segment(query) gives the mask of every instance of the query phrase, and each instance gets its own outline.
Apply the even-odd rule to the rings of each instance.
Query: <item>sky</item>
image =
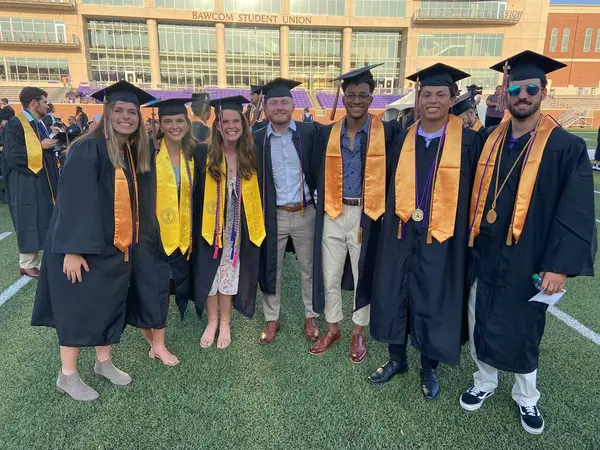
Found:
[[[550,0],[550,4],[557,5],[600,5],[600,0]]]

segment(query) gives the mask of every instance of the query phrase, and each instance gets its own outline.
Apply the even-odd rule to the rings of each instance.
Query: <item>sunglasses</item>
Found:
[[[541,88],[539,85],[532,84],[528,84],[525,88],[526,93],[531,96],[535,96],[536,95],[540,92]],[[519,96],[522,90],[522,87],[518,85],[514,85],[509,87],[508,87],[507,91],[509,96],[514,97]]]

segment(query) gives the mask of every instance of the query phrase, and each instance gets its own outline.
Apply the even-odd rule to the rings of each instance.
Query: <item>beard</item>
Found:
[[[529,106],[526,110],[520,110],[516,107],[520,104],[524,104],[525,102],[519,101],[513,105],[509,104],[508,103],[507,108],[511,114],[515,119],[526,119],[534,114],[539,110],[541,105],[541,101],[535,102],[531,102],[525,103]]]

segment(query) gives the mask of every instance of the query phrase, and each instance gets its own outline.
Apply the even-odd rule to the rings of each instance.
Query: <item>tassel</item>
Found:
[[[217,244],[215,242],[213,257],[213,259],[217,259],[219,251],[219,248]]]
[[[508,74],[509,66],[507,60],[504,65],[503,71],[502,88],[502,92],[499,100],[496,106],[496,110],[499,111],[504,112],[507,106],[507,100],[508,78]]]
[[[234,253],[233,263],[232,264],[234,268],[237,266],[238,259],[239,255],[239,251],[236,249]]]
[[[107,97],[106,88],[104,89],[103,110],[103,129],[105,140],[109,140],[108,131],[107,108],[108,102]]]
[[[334,120],[337,109],[337,104],[339,99],[341,87],[342,82],[340,81],[338,84],[337,90],[334,103],[332,109],[330,117],[331,122],[332,121]]]
[[[420,82],[419,75],[417,75],[417,79],[415,83],[415,93],[414,114],[414,118],[416,121],[419,117],[419,113],[418,102],[420,91]]]
[[[401,240],[403,239],[404,235],[404,223],[400,220],[399,222],[397,238]]]
[[[361,244],[362,244],[362,227],[359,227],[358,232],[358,243]]]

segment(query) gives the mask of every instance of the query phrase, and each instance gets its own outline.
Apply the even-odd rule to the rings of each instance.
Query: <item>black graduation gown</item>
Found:
[[[382,217],[375,221],[363,214],[362,245],[358,264],[359,272],[359,278],[355,295],[357,304],[365,305],[370,303],[370,297],[372,289],[374,262],[376,258],[377,246],[381,225]],[[325,295],[323,275],[323,258],[322,251],[323,227],[325,214],[324,207],[324,201],[318,201],[316,207],[315,234],[313,256],[313,308],[315,312],[323,314],[325,306]],[[330,124],[321,128],[316,139],[312,163],[312,172],[318,174],[317,193],[324,193],[325,165],[325,155],[333,124]],[[398,125],[391,122],[383,122],[385,135],[386,155],[386,193],[390,176],[390,160],[392,153],[392,145],[396,136],[400,130]],[[347,254],[343,273],[342,284],[343,289],[354,291],[354,282],[349,254]],[[362,134],[360,146],[363,176],[366,161],[367,141],[368,137]]]
[[[130,279],[131,263],[125,260],[123,252],[114,246],[114,191],[115,183],[114,168],[109,158],[105,139],[88,139],[75,144],[68,153],[59,186],[56,205],[45,246],[33,312],[32,325],[56,327],[59,345],[77,347],[112,345],[119,342],[125,325],[126,308]],[[82,270],[83,282],[72,284],[63,273],[64,254],[81,254],[87,262],[90,272]],[[124,171],[128,182],[133,212],[134,192],[134,182],[125,157],[126,167]]]
[[[42,157],[43,167],[39,173],[35,174],[27,168],[27,153],[23,126],[17,117],[13,117],[7,123],[3,132],[3,142],[2,171],[6,182],[5,186],[9,208],[17,236],[18,246],[20,253],[35,253],[43,248],[54,207],[52,195],[56,195],[58,180],[58,169],[53,150],[42,150]],[[41,140],[46,139],[45,130],[40,126],[29,122]]]
[[[224,249],[220,249],[217,258],[213,259],[214,249],[202,236],[202,215],[204,204],[205,176],[209,176],[206,171],[206,162],[208,146],[204,144],[200,144],[195,158],[196,180],[194,192],[193,244],[191,260],[191,266],[193,299],[195,303],[198,317],[202,315],[205,303],[215,278]],[[244,211],[243,197],[240,218],[241,232],[238,264],[240,264],[239,273],[238,293],[233,296],[233,307],[246,317],[252,317],[255,311],[255,301],[258,283],[259,271],[260,249],[250,241],[248,227]],[[224,219],[226,219],[226,211],[224,211]]]
[[[179,249],[167,257],[162,244],[158,220],[156,216],[156,176],[155,153],[153,151],[150,172],[143,174],[138,174],[139,197],[140,230],[139,241],[133,251],[132,260],[132,276],[127,315],[127,323],[138,328],[147,329],[160,329],[166,326],[169,303],[169,281],[172,277],[175,291],[175,297],[182,319],[188,302],[191,298],[190,264],[186,256],[182,255]],[[183,172],[186,167],[180,167]]]
[[[258,171],[262,200],[266,213],[265,225],[266,229],[266,237],[261,247],[259,283],[262,292],[267,295],[276,295],[277,249],[277,212],[276,195],[271,158],[271,152],[270,139],[266,138],[267,129],[266,127],[254,133],[254,137],[257,154]],[[301,160],[305,181],[312,196],[316,188],[316,174],[312,172],[312,160],[317,134],[321,126],[318,122],[306,123],[295,121],[297,131],[292,133],[292,140]],[[291,238],[288,242],[288,249],[290,249]],[[302,145],[302,157],[301,150],[300,141]]]
[[[409,326],[412,345],[427,358],[455,365],[459,363],[463,331],[462,327],[465,311],[465,292],[467,241],[471,189],[482,144],[481,135],[471,130],[463,129],[460,179],[454,236],[441,244],[434,239],[430,245],[426,243],[428,222],[415,223],[412,219],[406,224],[403,239],[398,239],[399,219],[395,212],[395,175],[400,153],[406,134],[402,133],[395,141],[390,184],[376,258],[371,299],[371,334],[375,339],[390,344],[405,345]],[[430,167],[434,160],[440,139],[434,139],[427,148],[424,137],[417,136],[416,161],[418,177],[418,194],[422,195]],[[365,305],[357,304],[357,308]]]
[[[205,140],[209,137],[210,133],[210,128],[203,123],[199,121],[195,121],[193,122],[192,123],[192,135],[200,142],[205,142]]]
[[[546,304],[527,301],[538,293],[532,282],[532,275],[542,271],[566,274],[570,276],[592,276],[596,249],[596,232],[593,177],[586,146],[583,140],[557,127],[551,133],[543,155],[524,228],[518,243],[507,246],[506,241],[522,164],[517,165],[497,201],[496,210],[498,217],[493,225],[488,224],[484,215],[479,236],[475,240],[469,271],[469,286],[478,278],[474,339],[478,359],[498,369],[518,373],[529,373],[538,368],[539,346],[544,331]],[[511,130],[509,129],[501,163],[500,181],[504,180],[516,158],[527,142],[529,134],[522,136],[509,152],[508,145]],[[486,202],[485,214],[490,209],[494,193],[495,171]]]
[[[261,121],[257,121],[251,128],[252,131],[255,132],[259,131],[266,128],[267,127],[269,123],[268,119],[265,119]]]

